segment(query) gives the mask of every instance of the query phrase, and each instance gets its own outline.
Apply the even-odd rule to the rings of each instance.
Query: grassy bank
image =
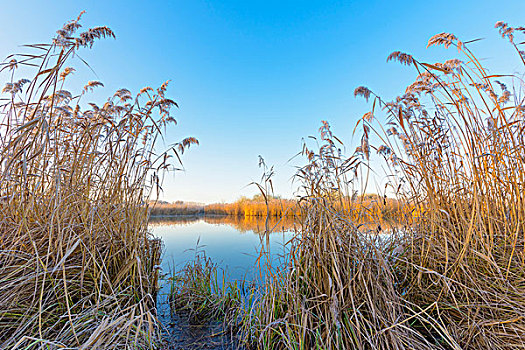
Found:
[[[343,148],[326,123],[322,124],[319,148],[304,148],[309,164],[299,171],[304,196],[300,202],[302,228],[290,243],[291,261],[273,269],[236,325],[240,330],[237,334],[247,347],[269,349],[517,349],[525,347],[525,207],[525,122],[524,85],[520,77],[488,73],[470,49],[479,43],[463,42],[451,34],[442,33],[431,38],[428,44],[454,48],[451,59],[441,63],[424,63],[405,53],[395,51],[388,58],[416,70],[417,78],[402,95],[392,101],[385,101],[366,87],[356,88],[355,95],[372,101],[372,110],[364,115],[356,127],[362,134],[360,147],[349,157],[342,157],[339,150]],[[363,209],[353,204],[355,191],[362,191],[373,153],[378,153],[390,171],[389,186],[402,204],[401,228],[385,237],[377,230],[363,231],[347,208]],[[500,34],[517,52],[517,62],[525,63],[525,56],[517,37],[525,33],[525,27],[513,28],[499,21],[496,26]],[[379,221],[380,217],[372,213],[371,219]]]
[[[103,84],[92,80],[80,91],[68,92],[69,77],[75,70],[69,64],[81,49],[92,47],[97,39],[115,36],[108,27],[97,27],[81,32],[80,17],[59,29],[52,43],[27,46],[28,53],[11,56],[0,68],[6,78],[0,115],[0,294],[0,349],[102,348],[106,349],[137,348],[155,348],[160,342],[160,330],[156,317],[155,300],[162,243],[150,236],[147,229],[148,219],[147,200],[158,185],[159,173],[169,166],[164,156],[159,157],[153,151],[160,132],[173,120],[169,109],[176,104],[165,96],[166,84],[155,90],[148,87],[135,96],[125,89],[118,90],[101,105],[89,103],[89,92]],[[180,153],[196,140],[189,138],[174,147],[173,151]]]

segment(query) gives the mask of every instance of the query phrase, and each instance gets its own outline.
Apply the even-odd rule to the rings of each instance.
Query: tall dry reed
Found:
[[[11,78],[3,89],[4,100],[0,115],[0,348],[48,349],[69,348],[93,349],[154,348],[161,339],[155,308],[161,242],[151,237],[147,230],[147,199],[159,184],[160,172],[169,167],[170,154],[155,154],[155,146],[166,125],[174,121],[169,109],[177,104],[165,96],[167,84],[155,90],[147,87],[134,97],[127,89],[121,89],[101,105],[85,101],[92,89],[103,85],[93,80],[76,94],[66,90],[69,75],[76,71],[67,64],[83,48],[90,48],[97,39],[115,36],[108,27],[97,27],[78,34],[80,17],[66,23],[50,44],[29,45],[33,53],[10,56],[1,70]],[[177,155],[196,140],[188,138],[173,148]],[[23,73],[33,70],[32,79],[19,79],[17,71],[23,67]]]
[[[373,229],[364,227],[361,221],[354,221],[361,211],[374,216],[374,223],[381,223],[383,218],[380,212],[369,212],[362,204],[364,196],[352,196],[359,186],[356,171],[365,164],[357,155],[346,159],[339,151],[341,145],[325,122],[321,128],[321,141],[318,149],[305,149],[305,154],[310,162],[297,173],[302,181],[303,198],[300,202],[302,225],[298,233],[289,243],[290,255],[281,266],[266,265],[270,271],[247,316],[242,328],[241,337],[254,348],[278,349],[431,349],[435,346],[416,329],[394,325],[423,317],[406,309],[402,297],[399,293],[396,280],[395,256],[401,240],[400,231],[388,232],[389,236],[384,235],[380,226],[374,225]]]
[[[418,73],[416,81],[407,88],[405,94],[392,102],[386,103],[374,95],[374,102],[388,113],[389,135],[379,132],[385,142],[381,152],[403,175],[406,182],[401,189],[406,200],[411,201],[419,213],[407,234],[408,243],[403,265],[402,292],[407,301],[425,310],[427,314],[439,320],[458,348],[479,349],[515,349],[525,347],[525,209],[524,205],[525,153],[524,85],[520,75],[491,74],[480,62],[470,48],[477,44],[462,41],[452,34],[442,33],[430,38],[428,46],[441,45],[456,48],[459,56],[441,63],[429,64],[420,62],[408,54],[395,52],[388,57],[414,67]],[[518,62],[525,63],[525,54],[514,39],[514,35],[525,34],[525,27],[513,28],[499,21],[496,25],[502,37],[507,39],[518,54]]]

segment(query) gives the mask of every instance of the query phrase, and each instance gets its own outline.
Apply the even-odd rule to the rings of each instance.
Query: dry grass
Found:
[[[304,149],[310,163],[299,171],[298,176],[302,179],[304,196],[300,204],[302,212],[302,228],[290,243],[290,257],[280,266],[273,266],[256,301],[245,319],[242,330],[243,339],[253,348],[278,349],[430,349],[439,347],[424,336],[420,331],[408,326],[417,321],[426,320],[425,315],[412,312],[406,305],[398,289],[396,259],[402,239],[401,232],[394,230],[383,236],[381,231],[363,229],[361,223],[353,220],[353,211],[365,211],[370,215],[377,214],[374,222],[382,222],[381,212],[370,212],[362,205],[363,197],[350,195],[356,187],[353,170],[364,163],[356,156],[346,159],[338,155],[338,142],[325,122],[321,130],[321,147],[317,150]],[[429,322],[429,328],[437,332],[441,330],[436,322]],[[355,164],[354,168],[347,167],[349,163]]]
[[[419,72],[416,82],[408,87],[406,93],[392,102],[385,102],[364,86],[356,89],[356,94],[373,99],[373,109],[360,120],[363,130],[362,142],[355,156],[343,161],[335,152],[335,142],[326,124],[321,131],[324,144],[318,153],[307,153],[311,162],[303,171],[307,200],[304,229],[293,246],[294,256],[280,283],[268,284],[262,307],[258,322],[265,317],[256,343],[269,347],[298,348],[416,349],[431,348],[472,349],[516,349],[525,347],[524,182],[525,157],[523,85],[519,78],[514,78],[514,89],[510,90],[501,80],[506,77],[489,74],[465,44],[450,34],[440,34],[430,39],[429,45],[439,44],[456,47],[464,62],[454,58],[443,63],[426,64],[398,51],[389,57],[414,68]],[[349,220],[336,209],[330,188],[347,189],[343,175],[366,165],[370,155],[369,137],[373,133],[384,142],[374,149],[385,158],[396,176],[392,184],[400,198],[415,215],[407,215],[402,234],[382,244],[372,235],[361,237]],[[498,23],[501,32],[517,50],[522,61],[524,56],[509,34],[524,30]],[[375,119],[376,106],[387,112],[387,126]]]
[[[191,322],[199,323],[203,321],[216,320],[221,320],[228,318],[227,313],[238,308],[242,302],[244,286],[238,285],[236,281],[230,283],[226,279],[226,274],[201,251],[196,252],[194,260],[190,261],[176,274],[170,278],[170,287],[169,300],[172,312],[186,312]]]
[[[159,182],[159,173],[169,166],[169,154],[155,155],[154,146],[166,124],[173,121],[169,111],[174,102],[165,97],[166,84],[155,90],[147,87],[134,97],[127,89],[120,89],[101,106],[84,102],[89,91],[103,84],[90,81],[78,95],[65,90],[67,76],[75,70],[66,64],[82,47],[91,47],[97,38],[115,36],[108,27],[92,28],[78,35],[80,16],[59,30],[52,43],[29,46],[35,53],[9,57],[1,70],[11,78],[3,90],[5,97],[0,114],[0,299],[0,349],[65,348],[154,348],[160,339],[155,307],[161,242],[152,238],[147,230],[148,215],[146,201]],[[15,78],[21,66],[33,69],[33,78],[29,80]],[[189,138],[180,143],[174,150],[179,153],[196,140]]]
[[[525,171],[524,101],[522,95],[525,87],[520,77],[492,75],[480,63],[470,49],[471,44],[465,43],[450,34],[438,34],[429,40],[429,45],[456,46],[462,61],[454,59],[432,65],[418,62],[414,58],[412,65],[420,72],[416,82],[407,88],[406,94],[392,103],[383,103],[378,97],[374,100],[388,111],[390,126],[399,130],[384,141],[395,161],[392,165],[402,172],[408,181],[403,190],[406,199],[411,201],[421,215],[417,217],[407,235],[407,247],[401,267],[403,295],[406,300],[422,309],[431,317],[438,319],[458,348],[479,349],[515,349],[525,347],[525,244]],[[517,51],[519,60],[525,64],[525,57],[513,40],[513,34],[525,32],[524,28],[512,28],[500,22],[496,25]],[[433,100],[432,109],[427,109],[423,104]]]

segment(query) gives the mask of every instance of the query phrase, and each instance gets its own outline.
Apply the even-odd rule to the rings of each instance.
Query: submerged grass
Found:
[[[373,99],[372,110],[364,115],[357,125],[363,130],[361,145],[351,157],[343,157],[339,151],[342,147],[325,122],[322,127],[319,149],[303,149],[309,163],[296,175],[302,182],[303,196],[300,202],[301,228],[289,244],[291,257],[280,266],[273,266],[239,323],[239,335],[246,347],[270,349],[525,349],[525,106],[522,94],[524,86],[520,77],[490,74],[480,63],[470,49],[471,43],[461,41],[452,34],[442,33],[430,39],[429,44],[457,48],[460,57],[434,64],[423,63],[403,52],[395,52],[388,57],[415,68],[418,74],[416,81],[408,87],[405,94],[390,102],[384,101],[367,88],[358,87],[354,94]],[[391,171],[389,186],[401,205],[400,228],[385,236],[379,229],[364,231],[350,210],[362,210],[362,206],[355,206],[355,191],[365,189],[371,150],[382,156]],[[517,52],[519,58],[525,65],[525,54],[514,40],[524,29],[499,22],[495,25]],[[386,114],[386,122],[378,117],[382,109]],[[372,140],[380,140],[380,145],[371,145]]]
[[[189,261],[181,270],[177,271],[168,279],[170,287],[168,298],[171,314],[170,333],[174,334],[177,339],[172,340],[172,343],[181,343],[181,348],[190,349],[219,349],[244,347],[239,338],[239,327],[244,323],[243,319],[246,315],[247,305],[251,305],[255,289],[254,284],[249,284],[244,280],[232,281],[227,278],[226,271],[222,270],[205,255],[204,251],[197,251],[193,260]]]
[[[204,320],[222,320],[232,317],[227,315],[229,311],[237,309],[242,301],[244,286],[239,285],[237,281],[231,282],[227,280],[224,272],[206,256],[204,252],[200,252],[196,254],[194,259],[185,265],[183,269],[170,278],[170,284],[169,301],[172,311],[181,312],[185,312],[191,322],[197,323]]]
[[[81,48],[92,46],[96,39],[115,36],[108,27],[97,27],[78,34],[80,16],[59,29],[51,44],[29,45],[33,53],[10,56],[0,69],[11,78],[3,89],[4,97],[0,113],[0,345],[1,349],[47,349],[70,348],[89,349],[154,348],[160,343],[160,331],[156,317],[155,300],[162,243],[148,233],[147,199],[159,184],[159,173],[169,167],[169,154],[154,154],[155,144],[165,126],[173,121],[169,108],[177,104],[165,97],[166,83],[156,90],[146,87],[135,97],[127,89],[120,89],[101,106],[84,102],[89,91],[103,84],[91,81],[77,95],[66,90],[69,75],[75,70],[67,65]],[[174,151],[179,153],[197,140],[190,138],[175,146]],[[31,79],[19,79],[18,74],[33,74]]]

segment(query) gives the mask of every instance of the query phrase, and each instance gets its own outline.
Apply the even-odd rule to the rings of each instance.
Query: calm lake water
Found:
[[[242,217],[159,217],[150,219],[150,231],[157,237],[163,238],[164,246],[164,252],[161,267],[164,274],[171,275],[173,271],[178,271],[195,258],[196,253],[205,254],[224,271],[227,280],[237,280],[244,279],[248,281],[254,281],[259,275],[259,269],[256,264],[261,248],[269,249],[273,260],[276,265],[286,253],[285,243],[292,237],[294,228],[292,220],[279,221],[275,219],[269,220],[268,226],[273,229],[271,233],[265,233],[265,219],[253,217],[246,218]],[[203,348],[203,342],[207,344],[206,349],[223,349],[231,347],[224,345],[228,342],[223,339],[211,339],[210,335],[220,331],[220,324],[209,324],[197,327],[189,324],[179,316],[171,314],[167,303],[168,284],[164,280],[158,298],[158,314],[167,331],[168,349],[192,349]]]
[[[293,220],[279,221],[275,219],[269,221],[269,227],[274,228],[272,233],[265,234],[265,219],[256,217],[200,217],[188,218],[164,217],[150,219],[150,231],[157,237],[163,238],[164,246],[164,253],[161,265],[164,273],[180,269],[189,261],[194,259],[196,252],[204,253],[223,269],[224,269],[229,279],[239,279],[244,278],[251,279],[257,271],[254,267],[261,248],[269,245],[272,256],[277,258],[285,253],[284,244],[292,237],[293,227]]]

